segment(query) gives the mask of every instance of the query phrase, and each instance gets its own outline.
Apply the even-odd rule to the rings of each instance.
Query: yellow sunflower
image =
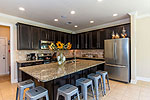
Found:
[[[63,45],[65,45],[59,41],[56,43],[58,49],[63,49]]]
[[[72,46],[73,45],[69,42],[68,41],[67,49],[70,50]]]
[[[50,50],[55,50],[56,48],[55,44],[53,43],[51,43],[51,45],[49,47]]]

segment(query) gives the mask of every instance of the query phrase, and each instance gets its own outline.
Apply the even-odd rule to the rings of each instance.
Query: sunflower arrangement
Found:
[[[65,49],[70,50],[72,46],[73,45],[69,42],[66,44],[64,44],[59,41],[56,43],[56,45],[53,43],[52,42],[50,46],[49,44],[49,49],[52,50],[67,50]]]

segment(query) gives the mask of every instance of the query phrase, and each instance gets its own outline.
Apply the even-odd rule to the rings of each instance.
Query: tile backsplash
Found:
[[[100,49],[96,49],[92,50],[64,50],[60,52],[63,52],[64,54],[67,58],[72,57],[73,57],[75,53],[76,57],[82,57],[97,58],[103,58],[104,52],[104,50]],[[52,55],[54,51],[46,50],[18,50],[17,52],[17,56],[16,57],[17,61],[24,60],[26,60],[26,54],[33,53],[37,53],[35,54],[40,53],[52,53]]]

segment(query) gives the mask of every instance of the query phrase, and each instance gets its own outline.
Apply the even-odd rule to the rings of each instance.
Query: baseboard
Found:
[[[146,81],[146,82],[150,82],[150,78],[142,77],[138,77],[137,75],[137,80]]]
[[[11,83],[18,83],[18,80],[16,79],[12,80],[11,79]]]
[[[130,83],[132,84],[136,84],[137,82],[137,80],[132,80],[132,78]]]
[[[9,75],[9,71],[8,73],[4,73],[0,74],[0,76]]]

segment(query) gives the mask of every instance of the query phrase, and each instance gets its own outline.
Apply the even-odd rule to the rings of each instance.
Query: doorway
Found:
[[[9,82],[11,81],[10,78],[11,80],[10,75],[9,72],[10,74],[10,51],[9,53],[10,49],[10,44],[9,46],[10,42],[9,44],[10,38],[10,27],[8,26],[4,26],[0,25],[0,78],[1,82],[8,81],[6,82],[10,81]]]

